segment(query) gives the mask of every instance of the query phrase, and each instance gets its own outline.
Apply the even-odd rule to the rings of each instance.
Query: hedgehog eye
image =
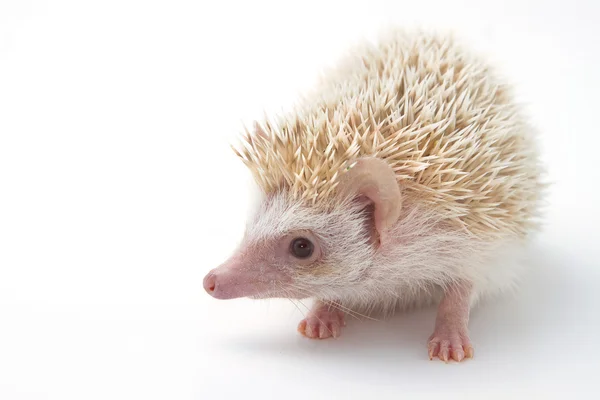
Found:
[[[295,239],[291,242],[290,249],[291,253],[296,257],[302,259],[308,258],[313,254],[314,248],[313,244],[310,240],[300,237]]]

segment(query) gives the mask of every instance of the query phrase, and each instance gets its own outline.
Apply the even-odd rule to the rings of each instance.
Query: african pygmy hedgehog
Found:
[[[474,354],[467,330],[470,310],[480,298],[512,288],[519,275],[519,268],[506,257],[518,253],[538,226],[541,195],[544,186],[534,132],[511,97],[510,90],[481,59],[461,48],[452,37],[392,30],[382,34],[376,44],[366,42],[352,50],[334,70],[324,73],[316,91],[300,100],[291,112],[257,123],[234,150],[251,171],[263,197],[246,228],[242,243],[232,257],[205,277],[204,287],[215,299],[262,298],[316,299],[313,307],[297,329],[308,338],[339,337],[345,316],[439,303],[434,332],[428,340],[429,358],[460,361]]]

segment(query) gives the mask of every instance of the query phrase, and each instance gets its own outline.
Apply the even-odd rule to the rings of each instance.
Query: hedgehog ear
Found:
[[[402,197],[400,188],[393,170],[383,159],[370,157],[358,159],[352,168],[342,175],[339,187],[339,192],[345,198],[350,197],[366,206],[373,205],[374,227],[379,237],[379,245],[384,244],[387,240],[389,231],[399,219],[402,203]]]

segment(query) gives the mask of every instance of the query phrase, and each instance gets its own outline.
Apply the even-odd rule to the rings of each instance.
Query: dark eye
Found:
[[[292,254],[296,257],[302,259],[307,258],[311,256],[314,250],[314,246],[312,242],[305,238],[297,238],[292,241],[290,248]]]

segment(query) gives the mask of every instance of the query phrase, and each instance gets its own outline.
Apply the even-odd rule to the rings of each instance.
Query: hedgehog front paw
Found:
[[[317,304],[299,324],[297,330],[306,337],[313,339],[325,339],[331,337],[336,338],[340,336],[342,327],[345,326],[344,314],[340,311],[336,309],[330,309],[327,305],[321,304]]]
[[[434,333],[430,336],[428,343],[428,349],[430,361],[435,357],[447,362],[451,359],[459,362],[466,358],[472,358],[474,353],[473,347],[471,344],[467,333],[454,330],[436,329]]]

